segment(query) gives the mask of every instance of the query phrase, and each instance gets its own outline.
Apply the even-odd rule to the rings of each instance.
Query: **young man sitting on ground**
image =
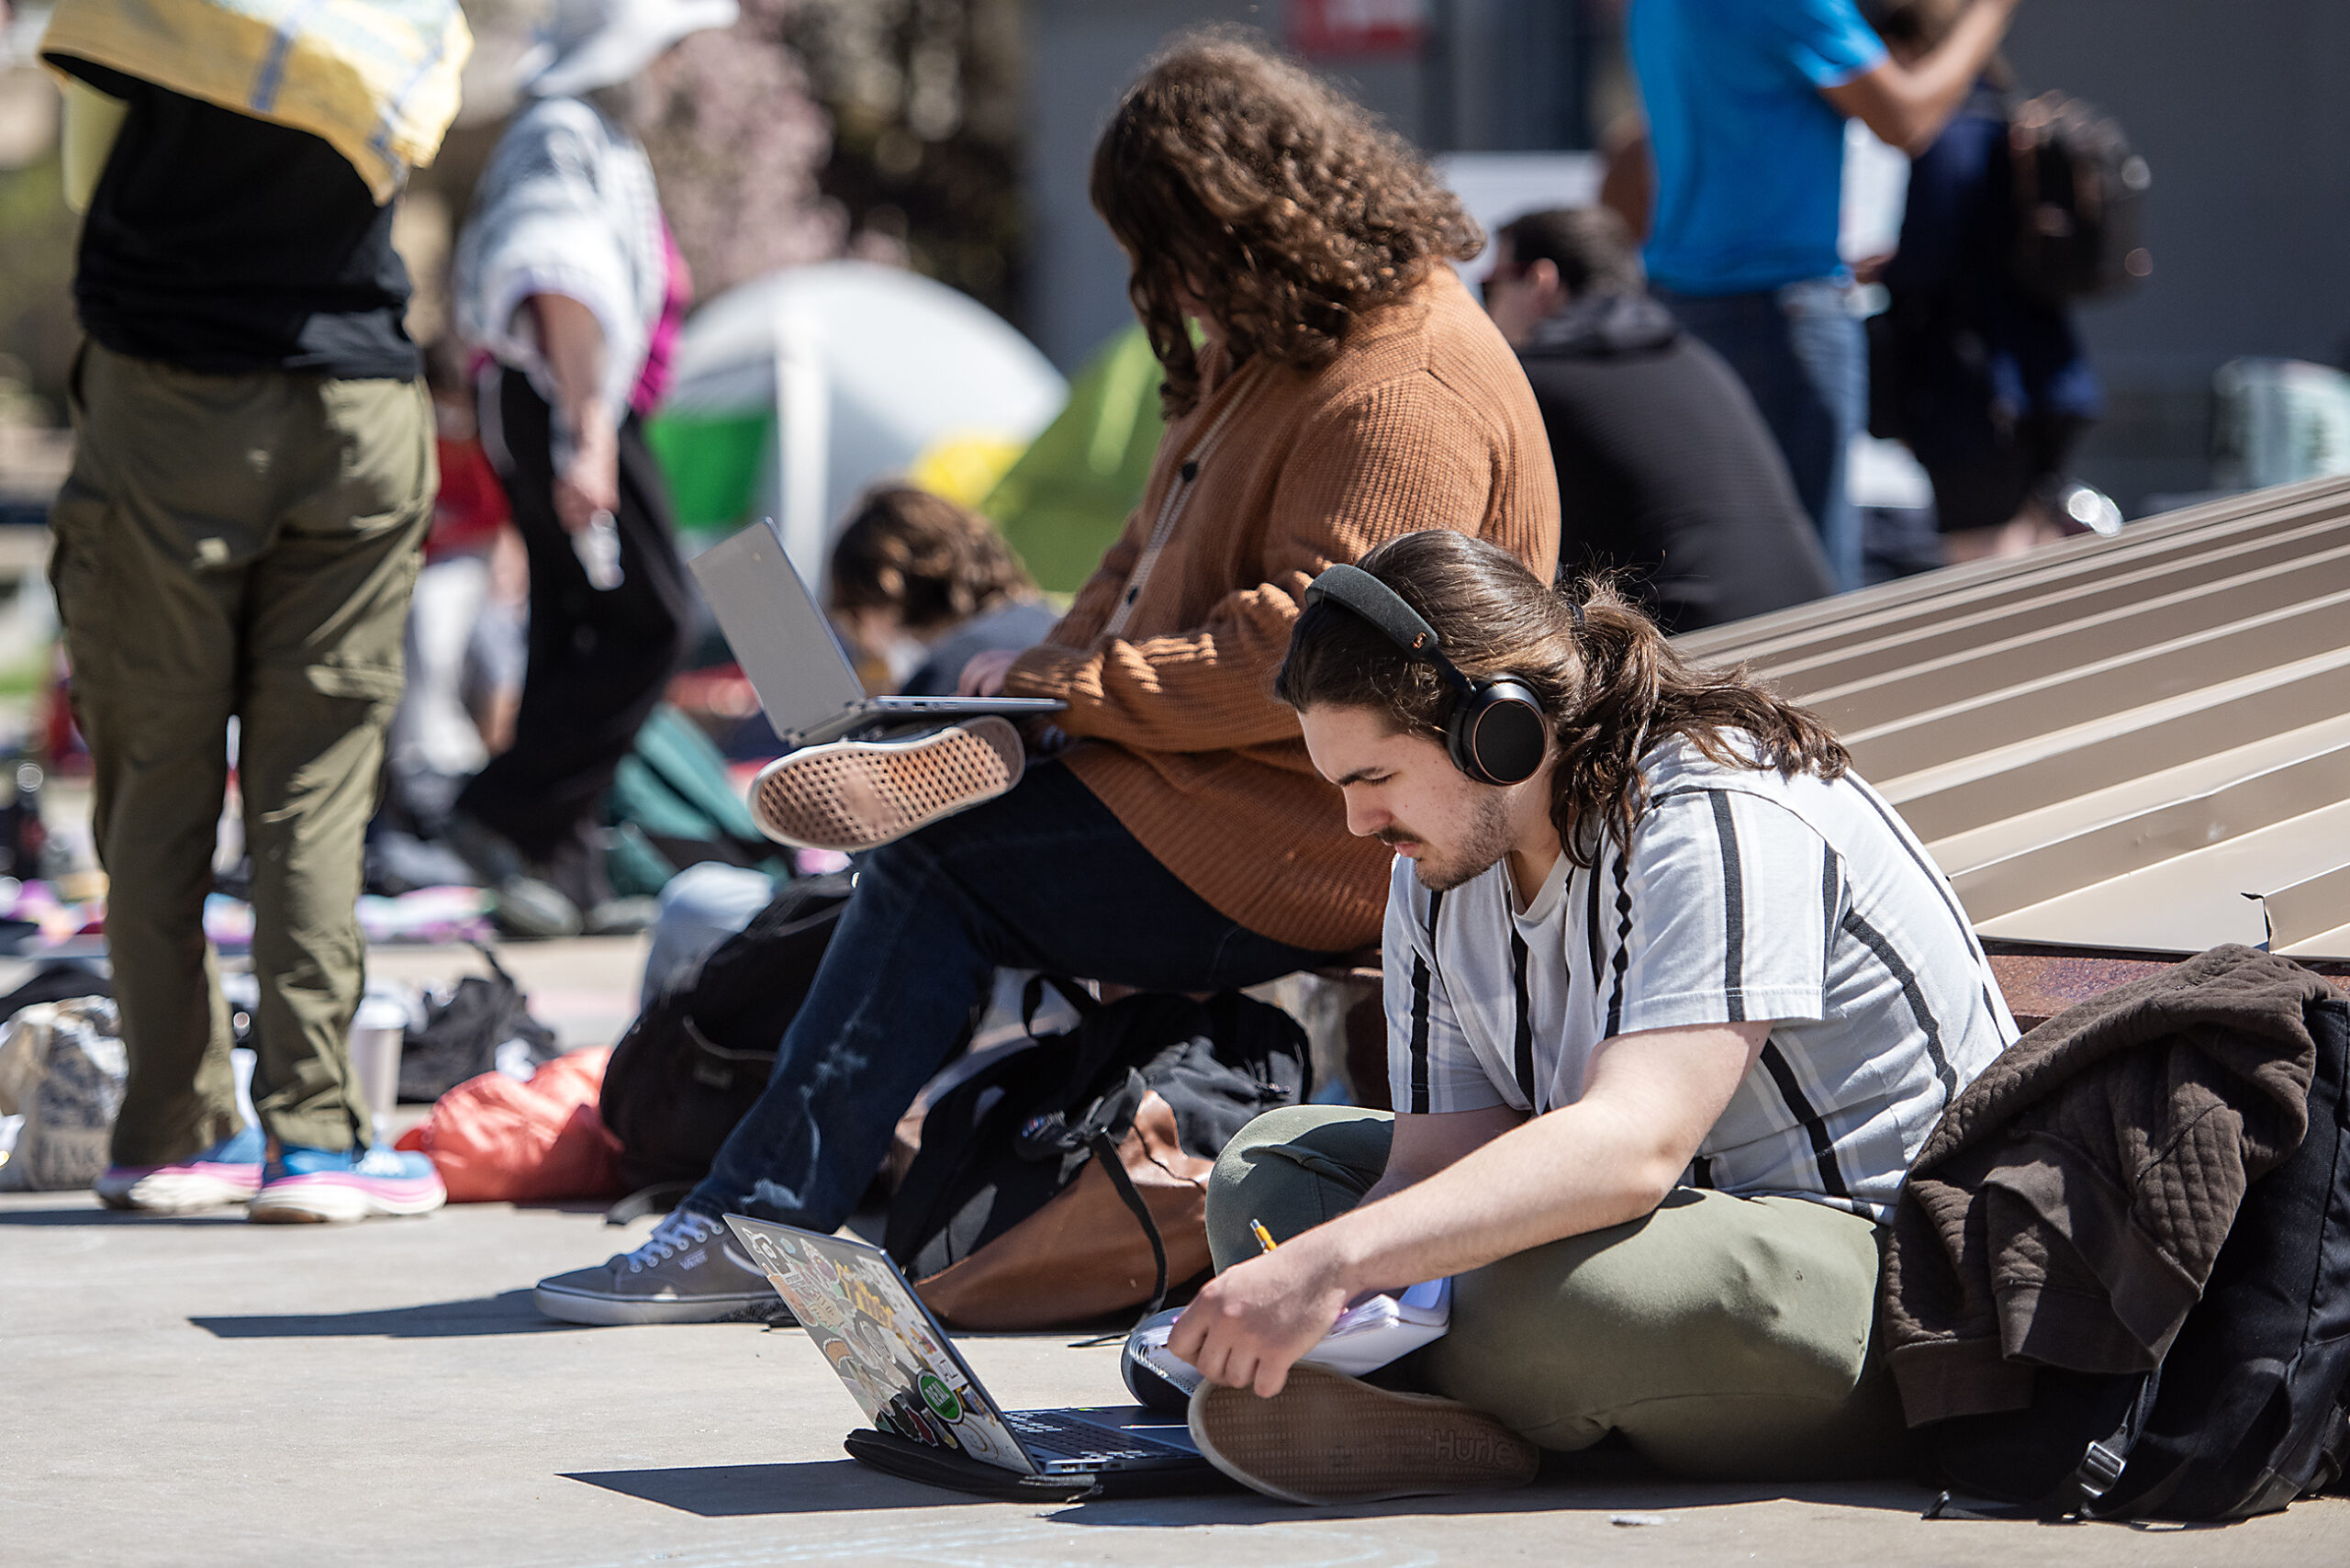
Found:
[[[1214,1169],[1207,1217],[1219,1273],[1180,1320],[1169,1346],[1207,1376],[1192,1424],[1220,1467],[1265,1493],[1313,1503],[1517,1483],[1532,1474],[1537,1449],[1582,1450],[1614,1430],[1657,1464],[1683,1474],[1751,1479],[1882,1473],[1905,1462],[1898,1405],[1872,1350],[1879,1236],[1907,1167],[1947,1103],[2016,1034],[1949,883],[1817,719],[1736,676],[1684,666],[1648,621],[1603,586],[1578,605],[1506,555],[1455,534],[1417,532],[1318,579],[1278,678],[1318,769],[1345,791],[1349,828],[1395,847],[1383,947],[1394,1112],[1295,1106],[1244,1128]],[[1355,1297],[1451,1275],[1450,1332],[1397,1371],[1427,1399],[1296,1365]],[[1255,1220],[1282,1243],[1260,1257]]]
[[[708,1321],[767,1314],[776,1300],[763,1275],[734,1255],[719,1218],[730,1210],[828,1232],[846,1218],[874,1176],[900,1115],[949,1056],[998,967],[1070,973],[1155,991],[1220,991],[1270,980],[1377,939],[1383,868],[1377,846],[1352,842],[1270,681],[1315,575],[1396,534],[1434,525],[1479,535],[1547,577],[1555,566],[1559,512],[1539,411],[1506,345],[1445,263],[1479,249],[1477,230],[1417,156],[1337,93],[1296,68],[1236,42],[1179,46],[1129,89],[1095,149],[1091,195],[1133,265],[1130,292],[1164,368],[1169,424],[1140,508],[1043,645],[974,657],[962,672],[965,689],[1061,699],[1058,725],[1077,743],[999,797],[873,852],[761,1098],[721,1148],[711,1172],[642,1247],[608,1263],[541,1281],[535,1301],[550,1316],[595,1323]]]

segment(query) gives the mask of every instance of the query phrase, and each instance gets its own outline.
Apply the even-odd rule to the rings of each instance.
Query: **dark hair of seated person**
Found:
[[[831,600],[835,610],[886,610],[895,612],[907,633],[923,638],[1013,602],[1036,598],[1037,588],[1013,551],[987,518],[929,491],[909,485],[884,485],[867,491],[859,500],[834,546],[831,560]]]
[[[1528,214],[1498,229],[1495,239],[1506,245],[1507,264],[1519,273],[1539,261],[1551,262],[1567,294],[1573,298],[1593,295],[1636,295],[1645,292],[1645,274],[1634,239],[1623,218],[1606,207],[1552,208]]]

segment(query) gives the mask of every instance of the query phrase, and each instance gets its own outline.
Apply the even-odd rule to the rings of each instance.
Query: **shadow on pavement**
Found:
[[[421,1305],[410,1307],[332,1314],[189,1317],[188,1322],[223,1339],[370,1337],[420,1338],[576,1331],[584,1326],[554,1321],[540,1315],[532,1305],[531,1289],[519,1288],[493,1296]]]
[[[93,1202],[91,1206],[49,1209],[0,1209],[0,1226],[214,1226],[247,1223],[242,1208],[224,1208],[201,1214],[162,1215],[106,1208]]]
[[[827,1461],[562,1473],[569,1479],[709,1518],[968,1506],[983,1500],[885,1476],[847,1459]]]
[[[1627,1529],[1669,1525],[1677,1512],[1778,1500],[1874,1510],[1917,1517],[1933,1497],[1923,1488],[1895,1482],[1785,1484],[1690,1482],[1673,1479],[1634,1461],[1623,1465],[1577,1466],[1572,1459],[1552,1455],[1534,1484],[1518,1490],[1407,1498],[1349,1506],[1304,1507],[1270,1498],[1229,1493],[1197,1497],[1080,1501],[1044,1517],[1058,1524],[1118,1529],[1184,1528],[1205,1524],[1259,1525],[1312,1520],[1376,1519],[1393,1517],[1472,1517],[1543,1512],[1606,1513]]]

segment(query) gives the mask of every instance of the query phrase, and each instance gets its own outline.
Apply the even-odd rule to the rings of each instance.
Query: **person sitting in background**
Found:
[[[1647,295],[1636,250],[1623,218],[1603,207],[1530,212],[1498,230],[1483,289],[1487,310],[1521,359],[1547,429],[1561,498],[1561,582],[1613,571],[1667,633],[1691,631],[1825,597],[1836,585],[1771,434],[1743,386],[1723,362]]]
[[[1538,409],[1507,347],[1445,263],[1475,254],[1483,237],[1420,157],[1326,84],[1248,45],[1214,39],[1176,46],[1125,93],[1094,149],[1090,195],[1130,261],[1130,295],[1163,367],[1169,425],[1140,507],[1046,642],[1023,653],[982,653],[962,671],[964,690],[1059,699],[1057,726],[1076,743],[998,795],[871,852],[762,1095],[719,1151],[711,1173],[636,1250],[538,1283],[535,1301],[549,1316],[594,1323],[697,1322],[766,1316],[776,1298],[762,1274],[734,1251],[719,1216],[734,1211],[826,1232],[842,1224],[875,1177],[900,1116],[951,1053],[998,968],[1042,969],[1150,991],[1218,991],[1269,980],[1377,940],[1385,856],[1347,835],[1337,796],[1313,772],[1292,712],[1273,699],[1270,681],[1315,575],[1394,535],[1435,525],[1490,539],[1548,580],[1556,565],[1557,502]],[[859,745],[860,790],[895,770],[959,763],[979,741],[952,726],[908,741]]]
[[[888,663],[896,691],[917,696],[953,695],[965,665],[982,652],[1023,650],[1041,641],[1057,622],[1022,563],[992,524],[976,512],[914,486],[893,484],[876,487],[860,498],[832,550],[829,596],[833,615],[865,650]]]
[[[2017,1034],[1952,887],[1818,719],[1731,672],[1685,665],[1644,618],[1603,587],[1579,600],[1475,540],[1433,532],[1399,539],[1317,581],[1277,680],[1320,772],[1343,790],[1350,829],[1394,848],[1382,954],[1394,1111],[1295,1106],[1260,1115],[1228,1144],[1211,1176],[1206,1217],[1217,1274],[1177,1323],[1168,1346],[1213,1383],[1191,1405],[1192,1429],[1220,1469],[1276,1496],[1327,1502],[1524,1482],[1539,1449],[1576,1451],[1614,1432],[1672,1473],[1743,1480],[1900,1474],[1908,1462],[1900,1406],[1874,1340],[1880,1235],[1908,1167],[1948,1103]],[[1391,1393],[1297,1362],[1354,1299],[1448,1276],[1452,1282],[1449,1330],[1396,1373],[1443,1400]],[[1463,680],[1480,689],[1478,725],[1459,724]]]
[[[2029,297],[2012,283],[2009,265],[2015,218],[2008,140],[2009,71],[1994,56],[1956,117],[1913,161],[1897,249],[1878,274],[1888,293],[1885,351],[1872,366],[1890,382],[1876,397],[1930,478],[1944,559],[1952,564],[2020,553],[2067,532],[2070,456],[2103,409],[2101,389],[2065,308]],[[1964,0],[1886,0],[1871,16],[1895,61],[1910,65],[1940,47],[1958,20]],[[2089,491],[2092,516],[2101,516],[2111,505]]]

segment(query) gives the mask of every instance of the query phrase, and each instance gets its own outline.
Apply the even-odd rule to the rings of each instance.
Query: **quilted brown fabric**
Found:
[[[2024,1036],[1953,1100],[1915,1161],[1897,1208],[1879,1301],[1891,1362],[1909,1424],[2029,1405],[2034,1364],[2099,1373],[2143,1371],[2156,1365],[2200,1293],[2248,1184],[2288,1157],[2304,1137],[2314,1052],[2304,1009],[2333,995],[2323,980],[2290,960],[2231,944],[2066,1010]]]

